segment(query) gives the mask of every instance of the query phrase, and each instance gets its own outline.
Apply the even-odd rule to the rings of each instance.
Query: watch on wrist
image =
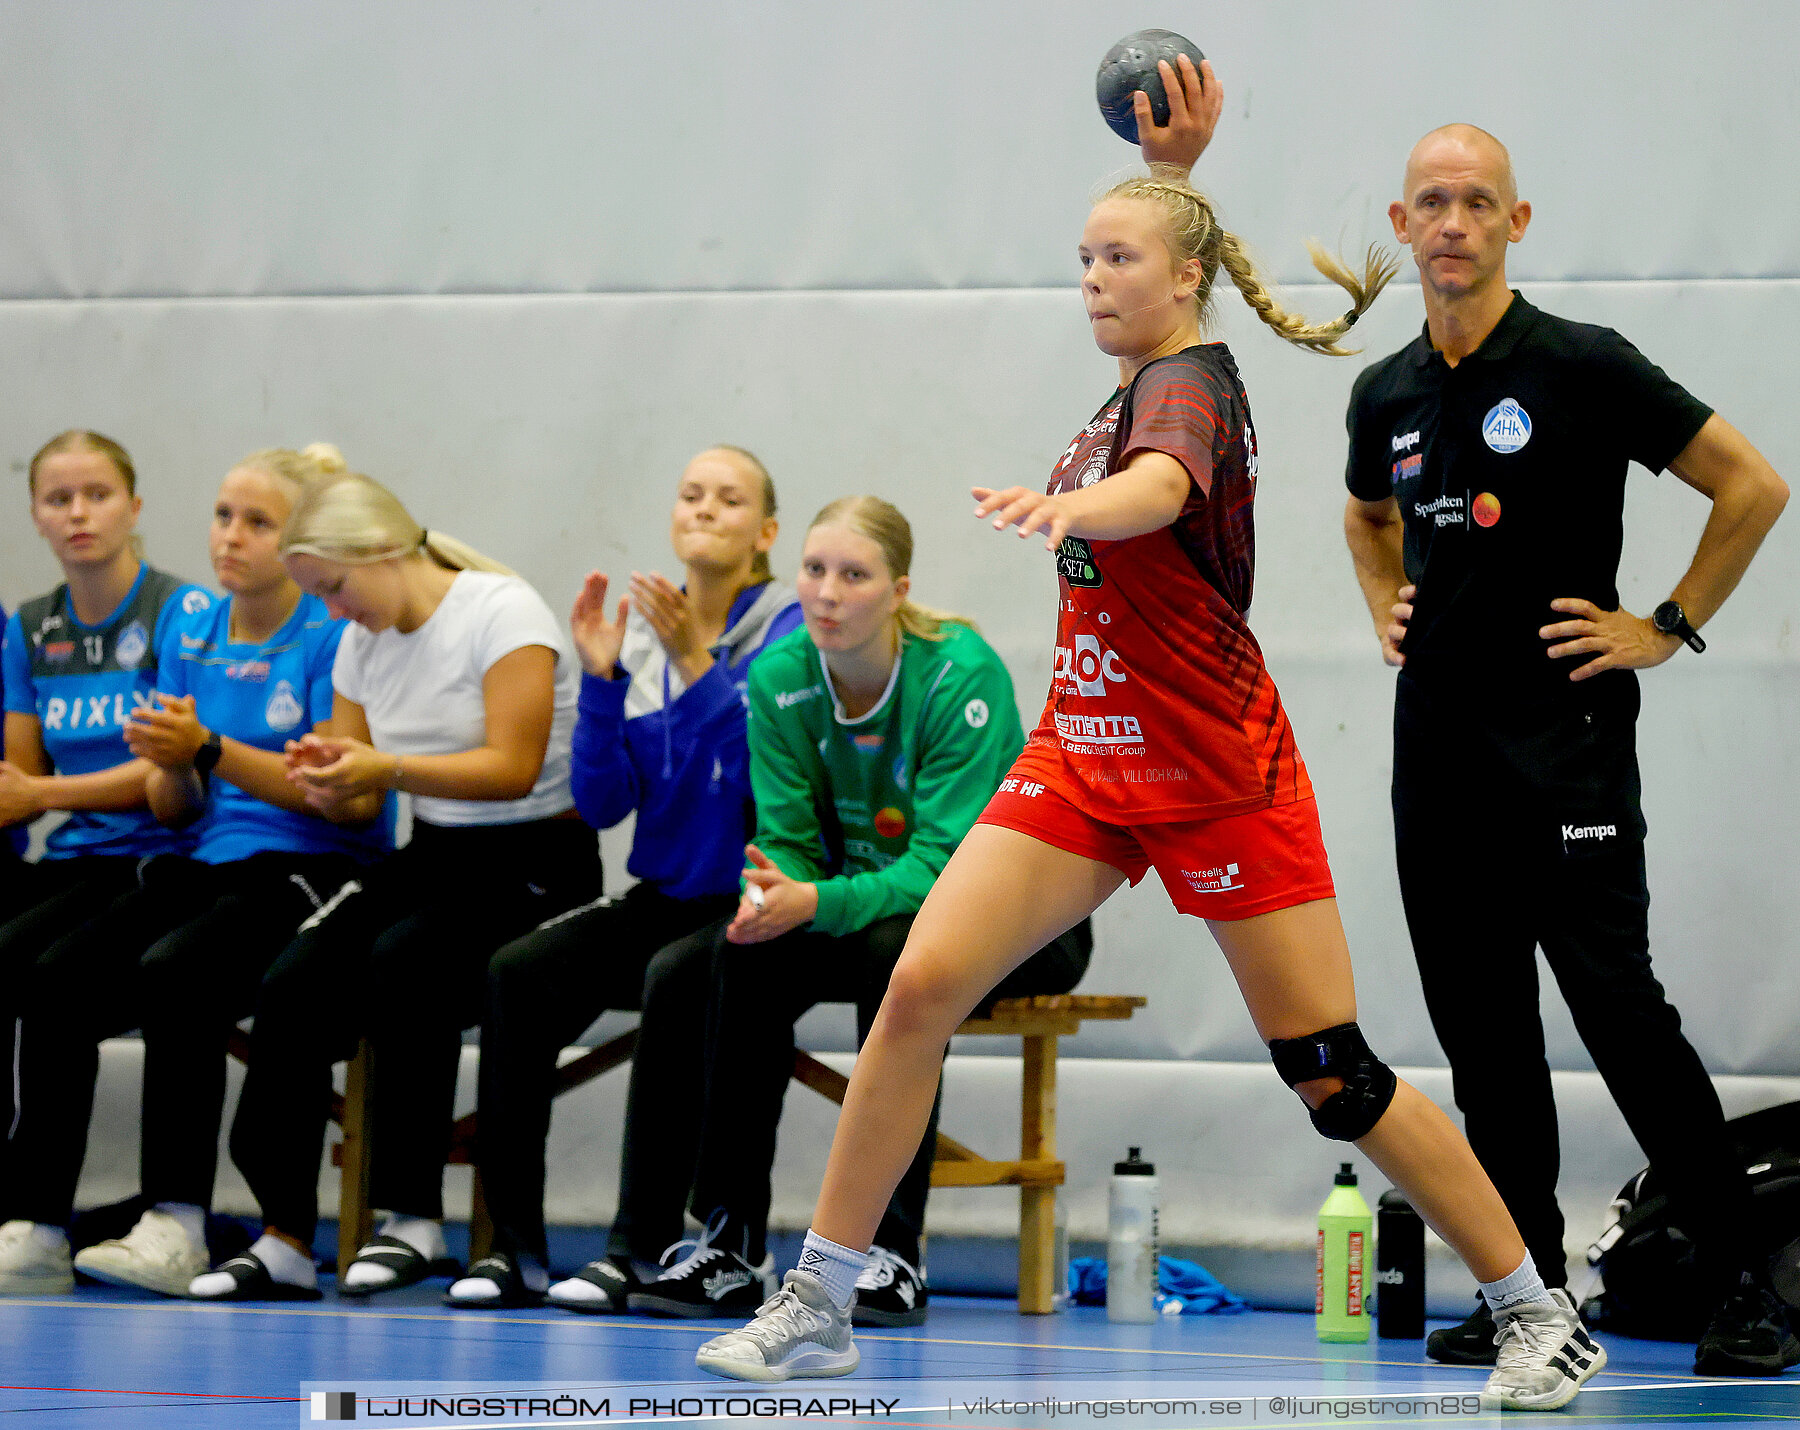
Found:
[[[1664,634],[1677,636],[1696,653],[1706,650],[1706,643],[1688,620],[1680,604],[1670,599],[1656,607],[1651,617],[1652,623],[1656,630]]]
[[[193,767],[197,775],[203,780],[207,780],[218,763],[222,755],[222,739],[217,731],[208,730],[193,759]]]

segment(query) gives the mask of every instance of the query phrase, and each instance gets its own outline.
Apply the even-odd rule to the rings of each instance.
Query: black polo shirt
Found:
[[[1549,608],[1553,598],[1582,597],[1607,610],[1617,607],[1625,476],[1631,460],[1659,472],[1684,449],[1712,413],[1612,329],[1573,322],[1540,311],[1516,293],[1499,323],[1478,349],[1452,368],[1431,345],[1428,329],[1405,348],[1362,372],[1354,385],[1348,415],[1348,489],[1365,502],[1396,496],[1404,524],[1405,575],[1418,588],[1404,648],[1407,674],[1427,684],[1479,691],[1485,700],[1557,704],[1589,682],[1571,686],[1568,677],[1579,658],[1549,659],[1539,627],[1563,617]]]

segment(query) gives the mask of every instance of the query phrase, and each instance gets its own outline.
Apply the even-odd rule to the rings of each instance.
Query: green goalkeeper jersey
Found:
[[[847,934],[888,916],[914,913],[1023,747],[1024,736],[1009,674],[993,649],[972,628],[952,622],[938,641],[905,634],[887,688],[873,709],[855,720],[844,715],[818,651],[803,627],[768,647],[750,669],[748,687],[751,775],[756,805],[756,845],[789,877],[818,886],[818,909],[810,928],[829,935]]]

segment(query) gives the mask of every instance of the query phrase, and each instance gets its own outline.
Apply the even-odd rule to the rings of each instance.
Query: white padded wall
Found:
[[[140,461],[152,557],[185,575],[204,575],[203,523],[217,477],[247,449],[326,438],[398,490],[424,522],[465,535],[527,572],[560,610],[585,568],[666,568],[670,486],[686,455],[718,439],[752,446],[775,471],[787,524],[776,564],[790,571],[806,517],[829,497],[869,489],[894,499],[916,523],[920,594],[975,615],[1012,667],[1028,721],[1048,679],[1053,582],[1041,555],[968,519],[971,482],[1036,482],[1112,383],[1080,320],[1071,255],[1090,188],[1135,158],[1095,117],[1091,73],[1107,43],[1140,24],[1184,29],[1217,58],[1230,102],[1202,181],[1307,313],[1337,312],[1343,296],[1310,282],[1301,240],[1314,233],[1351,251],[1383,235],[1406,149],[1429,126],[1468,118],[1508,140],[1537,217],[1511,268],[1535,302],[1615,326],[1745,430],[1791,479],[1800,469],[1785,356],[1800,313],[1800,192],[1784,181],[1800,107],[1789,73],[1800,14],[1782,0],[1714,6],[1704,17],[1617,0],[1523,0],[1500,11],[1401,2],[1009,6],[663,5],[654,16],[614,0],[272,4],[224,0],[0,0],[0,126],[0,448],[14,483],[0,503],[0,599],[10,605],[56,578],[23,513],[23,460],[52,431],[87,424],[121,438]],[[1713,649],[1647,675],[1643,738],[1658,967],[1710,1067],[1779,1096],[1800,1064],[1794,797],[1800,541],[1791,515],[1709,634]],[[1385,791],[1391,676],[1379,666],[1340,536],[1343,402],[1356,368],[1283,348],[1222,292],[1221,324],[1245,371],[1265,455],[1255,623],[1315,774],[1372,1039],[1397,1064],[1438,1064],[1399,919]],[[1088,1031],[1064,1052],[1096,1060],[1063,1118],[1070,1148],[1112,1147],[1108,1102],[1166,1074],[1171,1097],[1236,1096],[1208,1067],[1241,1061],[1272,1082],[1241,1006],[1203,932],[1148,888],[1106,909],[1091,990],[1155,992],[1138,1020]],[[1705,504],[1673,480],[1633,476],[1621,590],[1638,611],[1662,598],[1691,553]],[[1417,331],[1419,298],[1403,281],[1357,334],[1377,356]],[[1583,1145],[1615,1146],[1617,1115],[1597,1096],[1576,1103]],[[1553,1062],[1578,1074],[1586,1058],[1553,997],[1547,999]],[[847,1022],[827,1014],[807,1025],[814,1045],[843,1045]],[[1198,1169],[1218,1150],[1185,1142],[1162,1160]],[[1507,896],[1471,877],[1471,904]],[[620,872],[628,830],[605,841]]]
[[[756,6],[678,0],[649,10],[625,0],[400,0],[282,5],[263,0],[2,0],[1,185],[0,295],[34,297],[200,294],[709,290],[741,288],[1011,286],[1064,280],[1087,186],[1132,156],[1095,118],[1091,85],[1099,56],[1118,35],[1147,24],[1181,29],[1216,57],[1229,97],[1229,125],[1205,172],[1229,219],[1290,276],[1302,270],[1301,235],[1372,237],[1414,138],[1450,118],[1481,123],[1508,140],[1540,213],[1540,241],[1521,256],[1520,276],[1791,275],[1800,256],[1800,194],[1779,179],[1800,108],[1789,74],[1796,18],[1786,0],[1727,0],[1704,12],[1618,0],[1529,0],[1484,10],[1383,0],[1336,7],[1300,0],[1206,7],[1188,0],[856,7],[815,0]]]
[[[272,438],[337,440],[356,463],[389,479],[423,522],[471,537],[532,577],[560,610],[586,567],[667,566],[665,522],[673,476],[691,450],[724,437],[759,449],[776,473],[790,525],[776,556],[790,570],[806,517],[832,495],[865,488],[891,497],[916,521],[921,595],[975,615],[1012,666],[1024,715],[1033,718],[1048,680],[1053,578],[1041,549],[973,522],[965,490],[973,479],[1038,481],[1110,380],[1065,292],[688,295],[377,299],[42,302],[6,308],[0,450],[28,452],[39,433],[81,421],[131,436],[144,481],[150,551],[181,573],[204,572],[205,496],[233,457]],[[1796,759],[1781,714],[1796,703],[1796,670],[1784,646],[1800,584],[1794,528],[1784,525],[1712,632],[1712,650],[1649,673],[1643,734],[1660,968],[1710,1064],[1723,1071],[1782,1072],[1800,1060],[1800,1035],[1782,1011],[1800,1002],[1794,890],[1775,873],[1795,856]],[[1437,1059],[1418,998],[1394,887],[1386,790],[1391,676],[1379,663],[1341,543],[1341,403],[1357,364],[1302,355],[1272,340],[1240,309],[1225,309],[1226,332],[1242,355],[1263,448],[1258,595],[1252,614],[1315,776],[1373,1037],[1397,1061]],[[1744,365],[1740,354],[1800,315],[1800,285],[1640,283],[1533,287],[1545,305],[1617,324],[1758,435],[1781,467],[1800,470],[1800,451],[1780,421],[1774,364]],[[1158,993],[1140,1020],[1083,1034],[1075,1054],[1256,1058],[1257,1043],[1228,978],[1199,925],[1174,915],[1154,884],[1116,899],[1101,916],[1102,947],[1089,987]],[[1643,610],[1673,583],[1696,539],[1704,504],[1677,482],[1639,474],[1633,485],[1623,592]],[[22,525],[12,527],[5,594],[11,601],[56,579],[46,554]],[[1398,344],[1418,319],[1417,295],[1402,291],[1378,308],[1364,337],[1376,352]],[[1560,1065],[1586,1065],[1571,1029],[1558,1021],[1552,1043]],[[1300,306],[1323,308],[1323,289],[1295,291]],[[1471,902],[1506,896],[1471,879]]]

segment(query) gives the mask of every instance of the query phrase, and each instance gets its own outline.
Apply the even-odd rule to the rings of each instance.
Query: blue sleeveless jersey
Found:
[[[230,597],[177,619],[157,688],[169,695],[193,695],[201,724],[225,737],[274,753],[330,717],[333,702],[332,669],[344,622],[332,619],[317,596],[303,595],[293,615],[272,638],[256,645],[230,641]],[[292,812],[267,803],[217,775],[211,780],[207,810],[198,826],[193,858],[209,863],[225,863],[272,851],[306,854],[345,854],[367,862],[392,849],[394,802],[389,799],[383,817],[370,826],[340,826],[313,815]]]
[[[207,611],[215,600],[206,590],[144,565],[126,598],[101,623],[89,626],[76,617],[67,586],[23,603],[7,623],[3,645],[5,711],[33,715],[38,720],[44,748],[57,774],[78,775],[107,769],[131,759],[122,734],[132,709],[151,703],[175,616]],[[164,828],[147,809],[107,812],[73,811],[48,837],[44,858],[86,855],[148,855],[186,851],[192,842],[186,834]]]
[[[24,826],[14,825],[0,831],[0,857],[4,857],[9,853],[15,857],[25,855],[28,840],[27,831]],[[4,665],[0,662],[0,701],[3,702],[4,688]],[[4,608],[0,606],[0,627],[4,626],[6,619]],[[5,707],[0,702],[0,710]]]

